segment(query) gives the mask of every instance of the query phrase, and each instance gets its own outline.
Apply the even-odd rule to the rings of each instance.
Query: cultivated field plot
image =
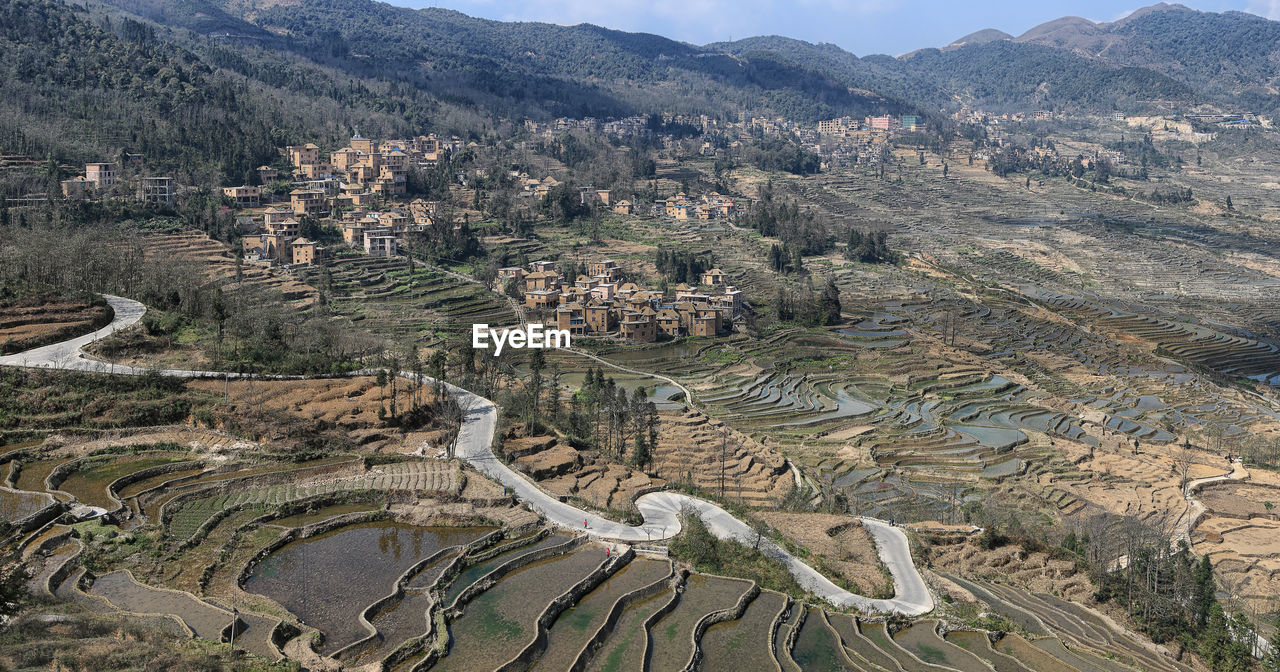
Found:
[[[21,352],[32,348],[69,339],[90,332],[110,321],[112,310],[104,303],[64,300],[54,296],[45,296],[0,302],[0,355]]]
[[[439,271],[419,266],[410,272],[407,260],[363,257],[336,261],[326,266],[323,271],[331,280],[332,292],[329,306],[333,313],[349,318],[359,326],[377,335],[402,343],[409,337],[429,340],[469,332],[472,324],[479,323],[495,325],[514,324],[516,319],[507,301],[478,284],[461,280]],[[299,273],[299,277],[313,286],[321,286],[321,269],[310,269]]]
[[[213,240],[203,233],[192,232],[170,234],[148,233],[144,235],[143,255],[145,259],[174,259],[188,261],[198,267],[211,280],[239,279],[238,285],[276,290],[288,305],[301,310],[313,305],[318,295],[316,289],[286,274],[280,273],[260,265],[242,264],[237,268],[236,257],[223,243]]]

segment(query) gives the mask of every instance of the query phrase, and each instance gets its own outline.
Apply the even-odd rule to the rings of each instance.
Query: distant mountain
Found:
[[[764,49],[730,55],[649,34],[629,33],[590,25],[562,26],[542,23],[490,21],[439,8],[413,10],[367,0],[104,0],[109,4],[165,24],[206,35],[226,32],[271,35],[274,47],[359,77],[372,77],[409,85],[451,102],[473,106],[492,114],[512,117],[611,116],[670,111],[693,111],[736,116],[738,112],[766,113],[805,119],[908,109],[906,105],[849,89],[848,84]]]
[[[274,147],[306,138],[325,142],[343,137],[357,124],[369,134],[395,134],[434,129],[483,135],[504,119],[605,116],[677,112],[734,118],[740,114],[780,116],[806,121],[849,115],[949,110],[963,104],[999,112],[1047,108],[1071,112],[1145,111],[1203,105],[1270,113],[1280,110],[1280,24],[1250,14],[1197,12],[1177,5],[1155,5],[1108,24],[1071,16],[1042,24],[1015,38],[996,30],[977,31],[942,49],[922,49],[903,56],[858,56],[836,46],[771,35],[699,46],[652,35],[596,27],[489,21],[442,9],[413,10],[365,0],[0,0],[0,149],[75,163],[127,151],[145,153],[153,166],[204,183],[211,174],[236,182],[254,166],[274,157]]]
[[[1276,93],[1280,82],[1280,23],[1256,15],[1234,11],[1219,13],[1196,11],[1181,5],[1161,3],[1137,10],[1114,22],[1098,23],[1079,17],[1065,17],[1041,24],[1012,39],[1016,43],[1046,46],[1110,66],[1148,69],[1176,79],[1207,101],[1227,106],[1240,105],[1256,111],[1273,111],[1280,103]]]
[[[971,33],[954,41],[943,49],[946,50],[953,49],[969,45],[978,45],[1000,40],[1008,40],[1013,38],[1013,36],[998,29],[988,28]]]
[[[1197,92],[1172,77],[1150,69],[1119,66],[1090,59],[1070,51],[998,38],[940,49],[920,49],[896,58],[878,55],[859,58],[833,45],[815,45],[789,38],[765,37],[706,46],[733,54],[764,49],[836,79],[844,80],[857,90],[872,91],[891,99],[909,101],[924,110],[950,109],[961,103],[992,110],[1021,110],[1041,108],[1075,111],[1145,110],[1152,101],[1194,101]]]
[[[656,35],[616,31],[585,24],[573,26],[483,20],[445,9],[412,10],[370,0],[96,0],[164,25],[289,53],[354,76],[402,83],[447,102],[502,116],[617,116],[683,110],[735,117],[740,112],[783,115],[801,120],[954,106],[961,102],[992,109],[1054,108],[1063,111],[1140,111],[1206,103],[1265,111],[1277,108],[1276,80],[1280,58],[1280,23],[1237,12],[1214,14],[1166,4],[1153,5],[1109,24],[1068,16],[1039,25],[1016,37],[992,28],[971,33],[940,49],[921,49],[897,58],[855,55],[836,46],[770,35],[697,47]]]

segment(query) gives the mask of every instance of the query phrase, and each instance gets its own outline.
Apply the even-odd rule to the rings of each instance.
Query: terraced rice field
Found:
[[[761,661],[770,659],[769,643],[773,625],[785,604],[786,598],[779,593],[761,592],[751,603],[740,619],[716,624],[707,629],[700,642],[704,657],[701,668],[707,672],[742,672],[742,661]]]
[[[675,609],[664,616],[651,627],[648,634],[649,647],[647,653],[648,665],[654,669],[681,669],[693,656],[692,634],[697,623],[711,613],[733,608],[750,587],[750,583],[697,574],[689,577]]]
[[[820,610],[810,608],[801,626],[792,649],[789,653],[791,660],[803,670],[829,670],[833,672],[853,672],[856,668],[842,646],[838,635],[828,624]]]
[[[547,647],[531,669],[543,672],[559,672],[570,667],[585,643],[603,623],[613,605],[624,595],[660,580],[669,575],[671,570],[668,562],[638,558],[633,560],[559,616],[549,629]]]
[[[392,523],[370,523],[345,527],[328,533],[291,543],[273,553],[256,566],[244,584],[244,590],[272,598],[306,623],[325,633],[324,651],[334,651],[368,634],[358,623],[357,614],[374,601],[390,593],[401,574],[415,563],[443,548],[467,543],[489,532],[484,528],[425,528]]]
[[[497,583],[466,604],[463,614],[449,624],[451,643],[448,655],[435,665],[434,670],[459,672],[489,670],[494,669],[511,659],[529,643],[536,632],[536,620],[551,600],[567,591],[606,561],[607,557],[602,549],[592,546],[584,546],[565,554],[537,561],[507,574]]]
[[[90,466],[71,472],[56,488],[70,494],[77,500],[84,504],[109,510],[115,508],[116,504],[107,491],[109,485],[122,476],[153,467],[185,460],[186,456],[169,454],[157,455],[144,455],[135,457],[109,458],[100,463],[96,460]]]
[[[443,593],[441,602],[442,606],[451,607],[463,591],[498,567],[531,553],[563,544],[571,539],[570,535],[552,534],[538,540],[523,538],[515,540],[509,544],[493,549],[499,552],[485,560],[469,564],[454,578]]]
[[[430,590],[449,564],[457,557],[456,553],[447,553],[427,566],[422,568],[412,578],[410,583],[421,587],[407,587],[403,595],[369,616],[370,623],[377,631],[377,637],[367,645],[358,644],[343,652],[339,657],[353,665],[363,665],[381,660],[411,638],[423,635],[430,627],[427,610],[436,602]]]
[[[799,667],[788,653],[789,645],[795,629],[801,625],[800,619],[804,616],[805,607],[801,604],[793,604],[779,622],[773,636],[773,647],[775,654],[775,660],[785,672],[801,672]]]
[[[645,620],[673,598],[675,593],[667,589],[638,602],[628,605],[616,622],[603,646],[591,659],[586,669],[592,672],[620,672],[624,670],[631,671],[641,668],[646,641]]]
[[[507,302],[478,284],[466,282],[419,264],[411,274],[404,258],[361,258],[337,260],[326,267],[332,279],[333,293],[329,308],[336,314],[346,316],[373,333],[402,342],[408,337],[433,339],[437,334],[446,335],[469,331],[472,323],[515,324],[515,317]],[[313,285],[320,282],[320,269],[308,269],[300,274],[301,279]]]
[[[83,547],[78,541],[68,541],[49,551],[38,571],[31,575],[27,583],[30,592],[41,595],[46,595],[50,592],[49,580],[64,564],[78,554]]]
[[[123,501],[133,498],[147,490],[158,487],[170,481],[189,477],[204,471],[205,467],[199,464],[190,468],[167,472],[134,481],[118,489],[115,495]]]
[[[175,572],[164,576],[165,583],[173,587],[199,594],[204,593],[204,588],[200,583],[206,569],[223,561],[223,553],[233,541],[233,536],[242,533],[242,527],[254,519],[265,515],[267,511],[265,507],[250,507],[229,515],[221,520],[193,547],[185,551],[179,556],[181,560],[170,565]],[[276,533],[280,530],[269,530]]]
[[[35,492],[46,492],[45,482],[50,473],[60,464],[76,458],[66,456],[39,459],[28,461],[23,461],[15,486],[17,489]],[[60,498],[65,499],[67,495],[61,495]]]
[[[862,633],[859,624],[853,617],[842,614],[830,614],[828,620],[839,635],[842,643],[851,659],[866,664],[863,666],[874,666],[887,670],[894,670],[899,669],[895,659],[883,649],[878,647]]]
[[[328,495],[351,491],[396,489],[427,493],[457,493],[462,483],[462,474],[457,465],[442,461],[424,460],[383,465],[355,475],[321,479],[314,482],[291,483],[253,488],[237,488],[229,492],[183,502],[169,520],[169,533],[177,539],[188,539],[212,514],[239,506],[272,506],[323,495]]]
[[[119,571],[97,577],[87,592],[92,595],[106,599],[116,608],[137,613],[160,614],[172,614],[178,616],[195,632],[196,636],[214,641],[221,641],[221,631],[231,625],[231,613],[217,609],[183,592],[154,588],[137,583],[125,572]]]
[[[8,522],[15,522],[36,513],[51,503],[49,499],[37,493],[4,489],[0,489],[0,520]]]
[[[987,672],[991,669],[976,656],[961,648],[940,638],[937,633],[938,622],[925,620],[916,623],[894,634],[894,639],[897,644],[920,660],[928,664],[946,667],[963,672]]]
[[[282,480],[286,472],[306,473],[299,471],[346,463],[355,471],[360,463],[359,459],[346,455],[339,455],[297,464],[273,463],[240,463],[216,469],[204,470],[197,477],[164,483],[164,487],[157,487],[145,490],[132,498],[139,510],[150,518],[159,520],[166,504],[181,495],[223,484],[229,481],[279,474]]]
[[[285,528],[300,527],[319,522],[341,515],[360,512],[378,510],[379,506],[375,504],[357,504],[340,504],[320,507],[308,512],[272,519],[270,524]]]
[[[956,631],[947,634],[946,640],[971,653],[977,657],[985,661],[994,668],[996,672],[1033,672],[1015,658],[994,650],[986,633],[966,631]]]

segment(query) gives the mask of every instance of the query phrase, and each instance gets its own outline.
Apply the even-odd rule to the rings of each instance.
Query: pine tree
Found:
[[[826,325],[832,325],[840,323],[841,319],[841,306],[839,290],[835,283],[833,278],[828,277],[824,287],[821,300],[822,308]]]

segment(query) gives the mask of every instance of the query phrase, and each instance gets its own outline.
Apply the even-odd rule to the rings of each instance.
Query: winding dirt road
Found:
[[[719,539],[734,539],[749,544],[756,544],[756,534],[749,526],[712,502],[673,492],[654,492],[635,500],[644,524],[631,526],[606,519],[561,501],[500,461],[491,450],[499,408],[494,403],[461,388],[445,384],[467,413],[457,441],[456,455],[514,492],[517,498],[555,525],[584,532],[602,540],[636,543],[668,539],[681,531],[680,516],[684,510],[695,510]],[[908,540],[902,530],[877,519],[862,518],[864,525],[875,541],[879,556],[891,573],[895,587],[894,599],[873,599],[846,591],[769,539],[760,539],[760,550],[784,563],[804,588],[835,606],[915,616],[931,612],[935,606],[931,595],[912,559]],[[81,348],[139,321],[147,309],[141,303],[111,295],[104,296],[115,312],[112,322],[97,331],[67,341],[0,358],[0,365],[59,369],[130,375],[146,373],[146,369],[109,363],[86,356]],[[182,377],[241,377],[238,373],[168,369],[158,371],[163,375]]]

